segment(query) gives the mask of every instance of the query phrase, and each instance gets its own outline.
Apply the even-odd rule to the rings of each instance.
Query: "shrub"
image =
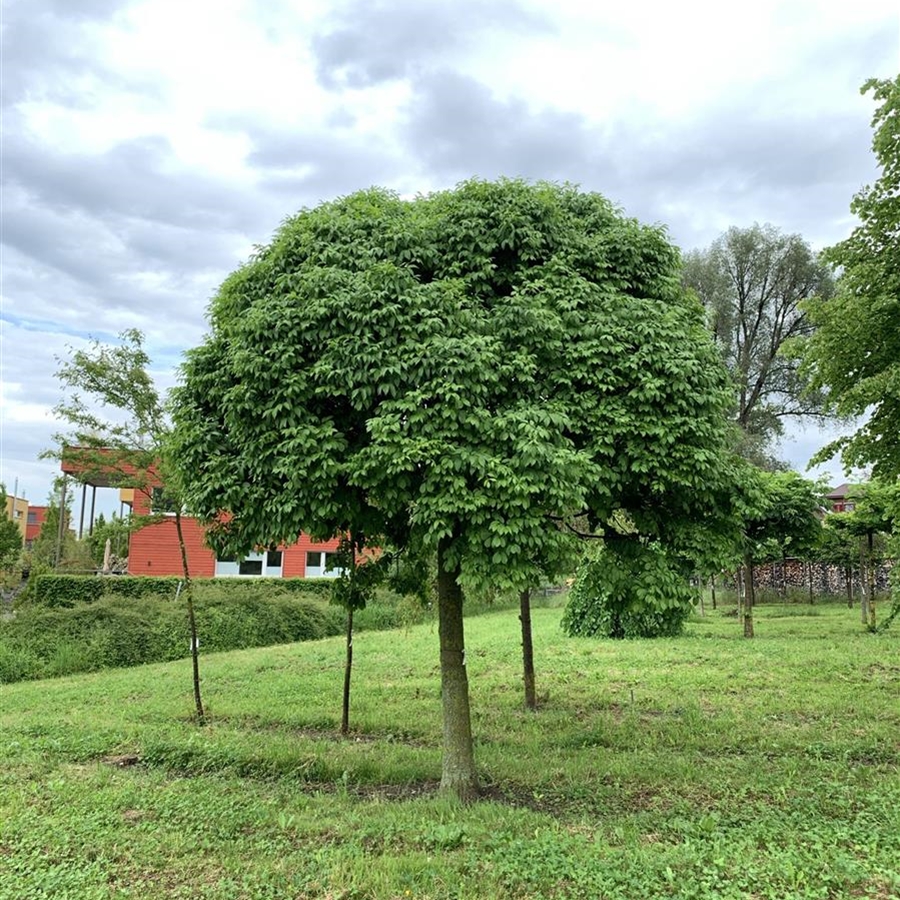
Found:
[[[664,550],[657,545],[624,540],[615,549],[605,546],[594,551],[580,566],[563,615],[562,626],[568,635],[616,638],[641,638],[678,635],[691,612],[693,595],[686,577],[674,565]]]
[[[47,574],[34,575],[34,602],[49,607],[72,607],[79,603],[91,603],[103,597],[105,580],[94,576],[82,576]]]
[[[190,655],[184,606],[169,599],[146,597],[138,604],[127,598],[108,596],[94,602],[72,607],[27,607],[19,610],[14,619],[0,623],[0,681],[7,682],[172,660]],[[265,595],[259,588],[241,591],[242,597],[228,597],[229,588],[217,596],[197,597],[196,610],[202,653],[322,638],[342,632],[342,613],[318,600],[285,593]]]
[[[181,579],[176,576],[125,576],[63,575],[53,574],[35,574],[33,590],[30,594],[34,603],[53,608],[60,607],[70,608],[80,603],[93,603],[105,596],[114,596],[136,600],[152,597],[163,598],[174,598]],[[194,582],[198,595],[239,596],[249,592],[261,592],[313,596],[327,598],[333,586],[332,579],[275,578],[221,579],[198,579]]]

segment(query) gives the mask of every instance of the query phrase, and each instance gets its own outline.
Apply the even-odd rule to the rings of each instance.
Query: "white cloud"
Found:
[[[590,4],[577,0],[463,0],[451,5],[406,0],[274,1],[263,4],[247,0],[10,0],[4,6],[4,197],[2,231],[3,465],[36,480],[32,495],[47,494],[53,466],[34,461],[54,430],[45,413],[55,403],[54,356],[91,335],[108,338],[127,326],[145,329],[161,382],[170,385],[180,352],[201,339],[206,302],[223,279],[296,208],[378,182],[409,195],[448,185],[473,173],[565,178],[608,194],[631,214],[669,224],[672,237],[687,248],[708,242],[728,226],[767,220],[804,235],[817,247],[842,238],[850,228],[849,198],[874,172],[869,152],[871,103],[857,93],[865,77],[897,73],[900,23],[895,0],[810,0],[732,5],[717,2]],[[804,438],[784,445],[798,465],[813,442]]]

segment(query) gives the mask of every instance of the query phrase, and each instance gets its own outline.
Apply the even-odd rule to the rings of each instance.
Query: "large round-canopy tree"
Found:
[[[568,556],[572,532],[626,516],[634,533],[681,550],[697,544],[697,522],[712,526],[731,493],[723,464],[726,451],[727,375],[705,328],[701,308],[680,287],[679,257],[661,230],[625,218],[603,197],[565,185],[469,181],[453,190],[408,200],[375,188],[305,211],[285,221],[272,240],[226,280],[210,305],[210,337],[188,355],[174,399],[176,451],[190,507],[211,525],[211,542],[232,554],[295,538],[301,529],[322,537],[342,531],[436,551],[444,724],[443,785],[465,799],[477,793],[463,639],[461,582],[483,582],[525,591]]]

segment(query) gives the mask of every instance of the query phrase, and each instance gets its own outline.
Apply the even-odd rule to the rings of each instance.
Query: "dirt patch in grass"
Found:
[[[352,730],[346,735],[341,734],[338,728],[331,726],[297,725],[252,717],[220,717],[215,722],[255,732],[289,734],[315,741],[369,743],[383,742],[401,744],[417,748],[434,748],[437,744],[399,730],[380,732],[367,732]]]
[[[109,755],[102,757],[101,761],[106,764],[114,767],[125,768],[140,764],[142,760],[138,754],[130,753],[125,754]]]

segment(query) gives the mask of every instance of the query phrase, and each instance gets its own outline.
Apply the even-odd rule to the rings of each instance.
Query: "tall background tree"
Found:
[[[726,372],[705,328],[700,307],[680,286],[678,255],[661,231],[622,217],[604,198],[557,185],[471,181],[452,191],[407,201],[375,188],[301,213],[286,221],[273,240],[224,283],[210,306],[211,335],[189,354],[174,398],[175,454],[191,508],[210,524],[216,548],[233,554],[295,538],[301,530],[319,536],[358,531],[436,555],[444,734],[442,786],[467,800],[477,793],[462,615],[464,583],[526,591],[570,552],[573,519],[583,517],[595,533],[623,510],[642,539],[677,546],[727,508],[725,411],[729,401]]]
[[[684,284],[695,291],[706,309],[709,326],[734,380],[736,394],[734,416],[742,435],[742,453],[756,463],[773,468],[773,444],[783,431],[785,418],[824,418],[827,414],[822,391],[808,391],[797,360],[780,352],[788,340],[811,333],[812,325],[801,304],[812,297],[830,298],[833,293],[833,279],[827,266],[821,262],[800,235],[787,235],[768,224],[743,229],[732,227],[705,249],[686,254],[683,273]]]

